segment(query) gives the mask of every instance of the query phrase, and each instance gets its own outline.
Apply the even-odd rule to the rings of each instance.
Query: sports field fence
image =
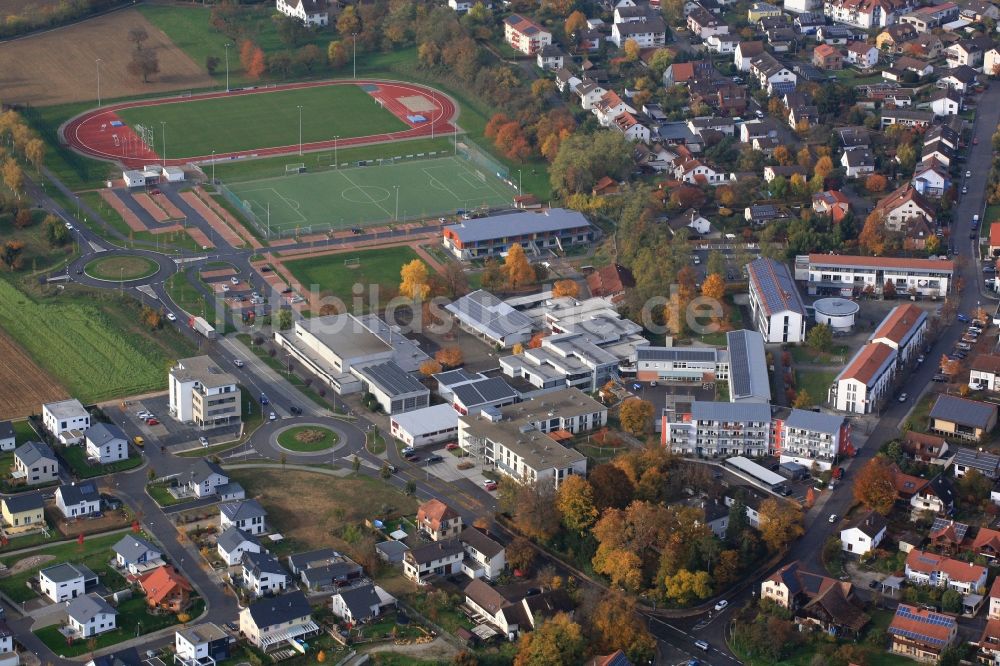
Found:
[[[510,178],[509,169],[498,161],[481,150],[474,144],[470,142],[452,139],[452,142],[455,147],[455,154],[464,158],[475,164],[487,169],[501,180],[509,184],[511,183]]]

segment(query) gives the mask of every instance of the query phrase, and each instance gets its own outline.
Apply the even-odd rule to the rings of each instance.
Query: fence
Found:
[[[238,197],[221,182],[216,182],[215,185],[227,200],[233,205],[252,223],[259,233],[266,238],[270,236],[268,226],[260,220],[247,201],[242,200]]]
[[[509,173],[509,169],[498,161],[485,153],[475,145],[470,142],[457,141],[453,140],[456,150],[456,154],[488,170],[496,175],[500,179],[506,182],[510,182]]]

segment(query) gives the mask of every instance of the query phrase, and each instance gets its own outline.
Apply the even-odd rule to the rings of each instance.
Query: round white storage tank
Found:
[[[813,304],[815,311],[815,320],[817,324],[826,324],[836,331],[849,331],[854,327],[856,315],[860,308],[858,304],[851,300],[840,298],[825,298],[817,301]]]

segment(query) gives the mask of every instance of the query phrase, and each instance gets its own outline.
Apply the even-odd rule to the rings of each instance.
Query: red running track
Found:
[[[62,129],[63,139],[74,149],[82,154],[99,159],[118,162],[127,168],[134,168],[149,164],[163,164],[162,157],[144,143],[129,126],[112,127],[112,122],[122,122],[116,112],[121,109],[179,103],[215,98],[269,93],[292,89],[338,85],[361,85],[376,86],[377,90],[368,93],[383,103],[384,108],[408,125],[410,129],[396,132],[307,143],[302,144],[302,150],[311,152],[361,144],[382,143],[427,136],[449,135],[456,130],[457,107],[449,97],[428,87],[416,84],[375,80],[337,80],[296,83],[251,90],[213,92],[189,96],[125,102],[86,112],[68,121]],[[261,147],[257,149],[214,154],[215,161],[252,157],[262,157],[298,153],[298,143],[288,146]],[[398,99],[411,96],[423,96],[434,108],[431,122],[416,124],[407,120],[408,108]],[[213,160],[213,155],[166,160],[166,165],[176,166]],[[428,112],[422,110],[421,115],[427,116]]]

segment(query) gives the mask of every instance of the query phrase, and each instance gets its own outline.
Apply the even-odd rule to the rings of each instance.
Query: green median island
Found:
[[[339,441],[339,435],[331,429],[316,425],[304,425],[290,428],[281,432],[277,437],[278,443],[281,447],[290,451],[307,453],[327,450],[337,445]]]
[[[158,271],[159,265],[151,259],[136,255],[117,255],[109,257],[95,259],[86,264],[84,271],[86,275],[95,279],[109,281],[128,281],[151,277]]]

